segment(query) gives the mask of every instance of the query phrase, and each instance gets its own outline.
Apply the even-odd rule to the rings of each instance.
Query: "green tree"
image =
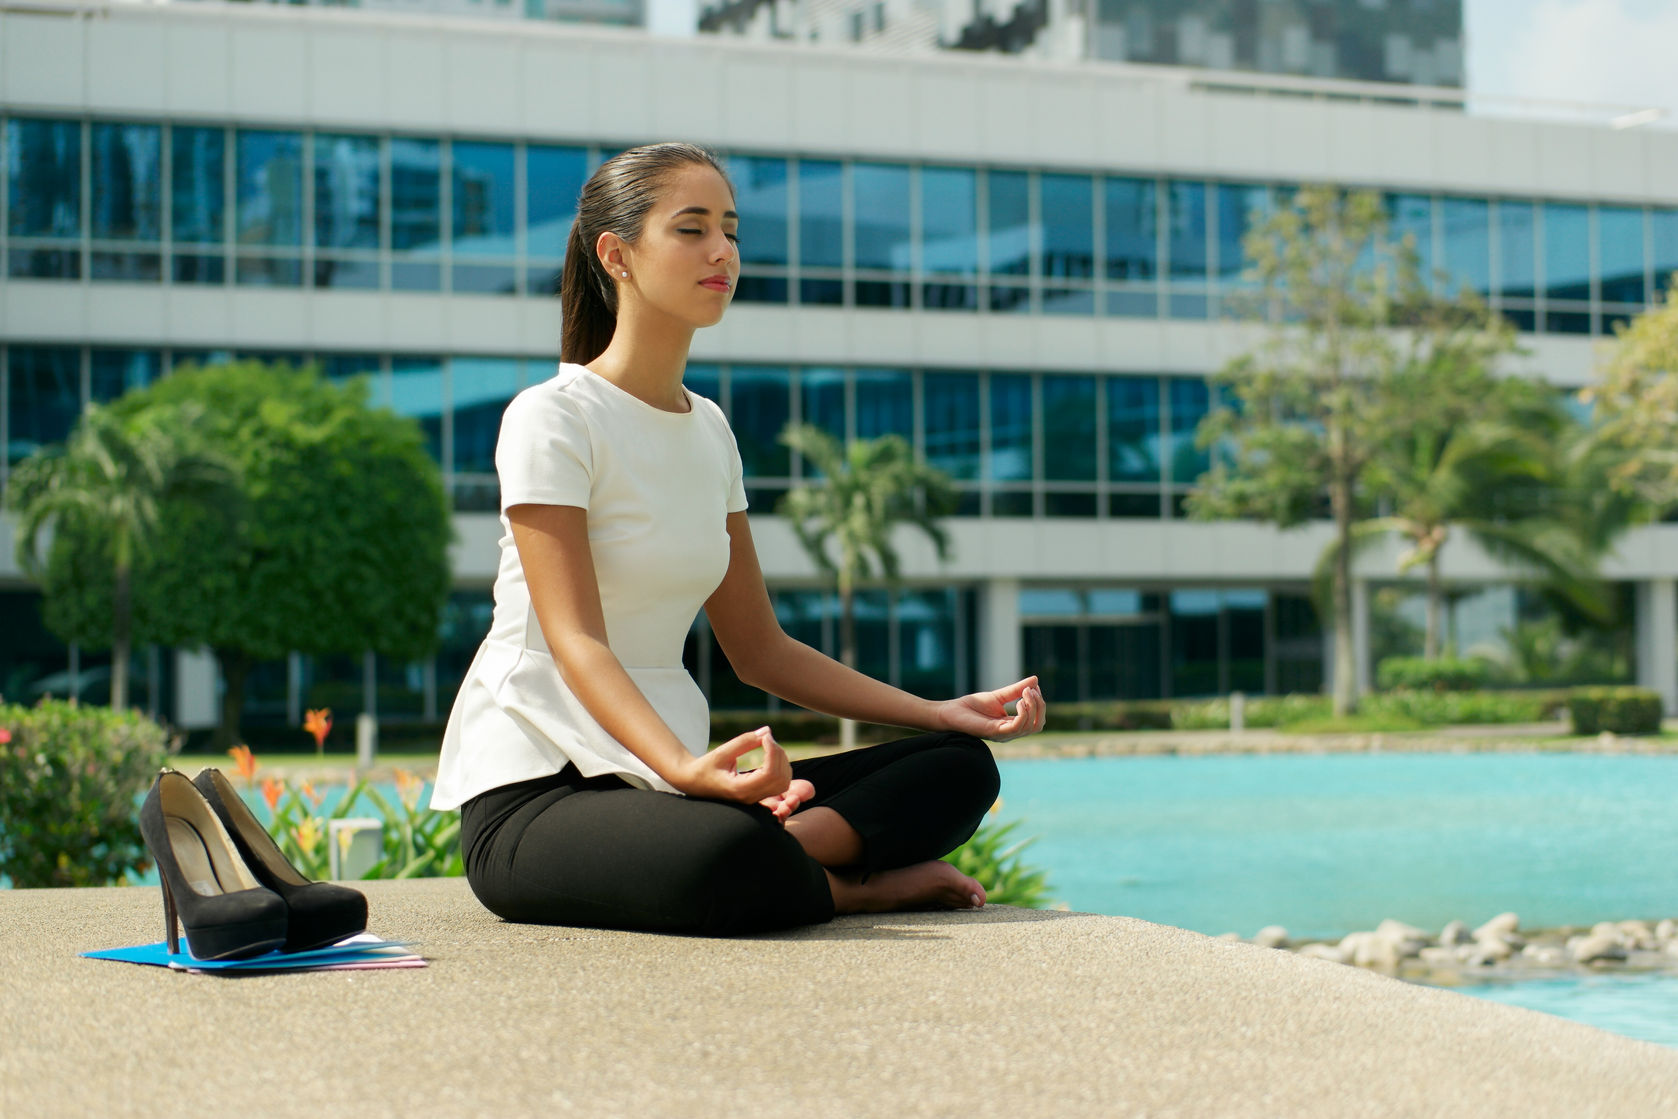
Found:
[[[1293,528],[1313,515],[1325,494],[1334,532],[1328,566],[1329,604],[1335,635],[1333,710],[1338,717],[1356,709],[1356,675],[1351,628],[1351,570],[1355,524],[1369,512],[1368,476],[1380,442],[1392,431],[1402,410],[1393,382],[1402,371],[1453,361],[1443,355],[1475,334],[1456,316],[1432,314],[1413,244],[1388,238],[1386,215],[1379,195],[1319,185],[1302,188],[1250,230],[1243,243],[1256,289],[1245,310],[1250,318],[1271,320],[1259,344],[1229,362],[1215,378],[1233,391],[1232,406],[1214,409],[1199,426],[1198,443],[1220,447],[1187,507],[1199,519],[1250,517]]]
[[[1613,457],[1607,476],[1616,493],[1634,498],[1661,513],[1678,505],[1678,443],[1672,436],[1678,429],[1678,297],[1678,273],[1674,273],[1664,297],[1618,332],[1616,345],[1596,381],[1579,394],[1582,400],[1593,405],[1597,446]]]
[[[1399,575],[1420,567],[1426,572],[1426,621],[1423,656],[1431,661],[1440,655],[1446,590],[1441,576],[1441,553],[1455,532],[1470,537],[1488,554],[1514,569],[1527,571],[1603,620],[1613,609],[1605,588],[1594,576],[1598,551],[1581,525],[1587,513],[1570,509],[1566,451],[1576,426],[1549,387],[1521,378],[1498,378],[1491,363],[1513,346],[1512,331],[1493,321],[1470,295],[1448,312],[1457,325],[1434,324],[1435,342],[1422,360],[1396,370],[1391,380],[1390,428],[1374,445],[1365,483],[1384,511],[1352,525],[1354,549],[1394,535],[1407,542],[1397,561]],[[1332,543],[1318,566],[1318,581],[1323,581],[1338,552]]]
[[[204,409],[199,427],[206,446],[238,466],[243,501],[231,523],[220,511],[190,500],[165,501],[160,518],[169,528],[135,572],[134,632],[160,644],[212,649],[224,682],[217,747],[237,742],[246,680],[253,663],[295,651],[315,655],[373,652],[408,660],[434,651],[450,580],[447,550],[453,531],[440,475],[414,419],[368,406],[365,379],[339,384],[322,379],[315,370],[244,362],[182,369],[110,406],[127,418],[193,403]],[[48,571],[47,613],[61,633],[94,633],[112,607],[103,583],[86,577],[107,559],[108,545],[100,539],[61,534],[54,544]]]
[[[5,494],[6,504],[18,517],[16,548],[20,568],[45,584],[49,620],[63,637],[112,651],[110,706],[120,712],[127,708],[129,657],[133,634],[134,572],[156,549],[168,529],[161,514],[169,502],[190,502],[202,509],[207,520],[225,522],[237,507],[239,492],[235,467],[225,458],[198,446],[203,408],[191,403],[128,415],[95,404],[83,415],[65,443],[41,448],[14,468]],[[64,615],[50,606],[77,590],[51,575],[41,546],[48,533],[74,547],[98,540],[103,573],[87,571],[88,578],[99,582],[106,608],[82,619],[79,625],[64,627]]]
[[[915,462],[909,444],[895,433],[842,446],[831,434],[811,424],[789,425],[779,439],[818,470],[820,480],[795,486],[778,503],[777,512],[787,518],[813,563],[835,577],[841,608],[841,662],[856,667],[854,592],[858,582],[872,578],[876,570],[887,580],[897,580],[900,568],[898,554],[890,538],[900,524],[921,530],[932,542],[940,560],[948,556],[948,535],[937,520],[955,510],[956,496],[952,483],[940,470]],[[856,739],[852,721],[841,720],[842,748],[851,749]]]

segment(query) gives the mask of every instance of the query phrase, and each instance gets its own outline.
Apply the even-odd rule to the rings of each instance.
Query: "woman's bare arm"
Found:
[[[792,778],[784,753],[767,735],[752,731],[698,758],[691,754],[644,696],[609,647],[587,529],[586,510],[569,506],[518,504],[506,510],[541,632],[566,684],[603,728],[673,787],[691,795],[755,802],[784,792]],[[745,753],[763,747],[767,758],[759,768],[744,774],[735,772],[734,762]]]
[[[773,612],[744,511],[728,515],[731,552],[727,576],[705,605],[708,619],[731,666],[742,681],[802,707],[856,720],[927,730],[957,730],[1000,741],[1042,729],[1043,699],[1033,676],[1004,688],[943,701],[924,700],[849,668],[786,634]],[[1017,711],[1010,716],[1003,704],[1018,701]]]

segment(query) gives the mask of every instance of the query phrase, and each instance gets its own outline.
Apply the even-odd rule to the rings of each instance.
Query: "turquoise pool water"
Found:
[[[1434,930],[1456,917],[1473,924],[1511,910],[1530,928],[1678,915],[1678,757],[1498,754],[1412,754],[1003,761],[1001,819],[1020,821],[1016,835],[1038,837],[1024,857],[1049,871],[1052,893],[1076,910],[1137,917],[1214,934],[1233,931],[1249,937],[1266,924],[1283,924],[1294,937],[1333,937],[1393,917]],[[1644,1040],[1678,1047],[1678,975],[1589,976],[1455,987],[1462,993],[1550,1013]]]

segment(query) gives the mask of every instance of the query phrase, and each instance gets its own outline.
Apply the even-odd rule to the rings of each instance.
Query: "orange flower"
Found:
[[[259,765],[248,745],[238,745],[230,748],[227,752],[235,761],[237,773],[248,782],[252,782],[256,771]]]
[[[264,778],[262,786],[262,794],[271,812],[275,811],[284,786],[280,781],[271,776]]]
[[[324,742],[330,731],[332,724],[331,711],[330,707],[320,709],[311,709],[307,711],[303,729],[315,737],[317,745],[317,753],[323,750]]]
[[[0,745],[9,744],[12,739],[12,735],[9,729],[0,726]]]
[[[324,798],[322,795],[315,790],[311,782],[306,781],[301,785],[301,790],[303,794],[310,802],[313,806],[318,807]]]
[[[424,783],[422,779],[405,770],[399,769],[394,773],[394,778],[400,800],[411,813],[417,806],[419,796]]]

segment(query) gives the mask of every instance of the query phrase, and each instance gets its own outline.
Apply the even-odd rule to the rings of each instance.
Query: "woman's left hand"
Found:
[[[992,741],[1002,741],[1041,731],[1046,715],[1046,704],[1039,687],[1037,677],[1032,676],[995,691],[975,693],[946,701],[939,708],[944,727]],[[1009,703],[1016,703],[1015,711],[1011,716],[1004,706]]]
[[[813,798],[814,790],[811,782],[804,779],[794,779],[783,793],[763,799],[759,803],[773,812],[776,817],[784,822],[803,803]]]

